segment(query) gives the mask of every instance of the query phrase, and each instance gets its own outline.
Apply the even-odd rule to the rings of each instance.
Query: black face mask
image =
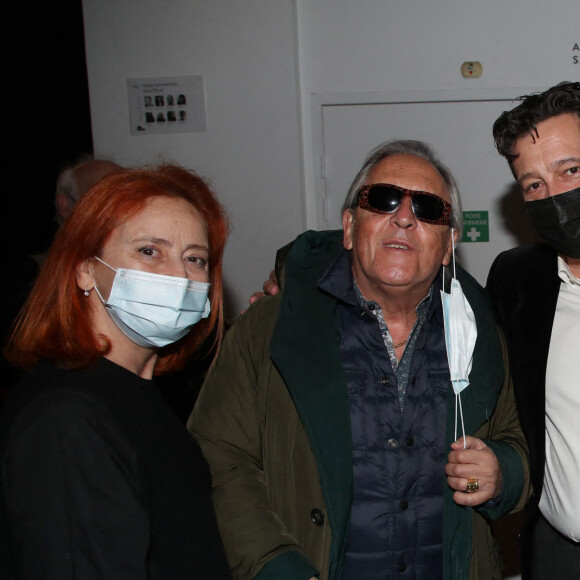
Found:
[[[580,260],[580,187],[573,190],[540,200],[530,201],[525,204],[528,213],[539,234],[563,255]]]

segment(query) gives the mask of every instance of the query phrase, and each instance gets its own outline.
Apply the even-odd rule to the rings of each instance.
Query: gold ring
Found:
[[[472,493],[476,492],[479,488],[479,480],[475,478],[468,478],[468,482],[467,483],[465,492],[468,493]]]

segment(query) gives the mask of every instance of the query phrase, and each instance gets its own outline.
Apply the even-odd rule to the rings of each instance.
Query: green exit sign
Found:
[[[489,242],[489,224],[488,211],[463,211],[463,233],[461,241],[464,242]]]

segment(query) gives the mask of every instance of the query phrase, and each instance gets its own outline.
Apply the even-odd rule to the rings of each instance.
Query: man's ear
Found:
[[[342,215],[343,237],[343,245],[346,250],[352,250],[353,243],[352,242],[352,237],[355,218],[355,210],[349,209],[344,210]]]
[[[455,228],[450,228],[449,238],[447,244],[447,249],[442,261],[442,266],[448,266],[450,262],[453,251],[453,242],[456,246],[459,233]]]
[[[95,285],[95,281],[93,273],[94,264],[94,260],[89,258],[81,263],[77,268],[76,273],[76,279],[78,287],[82,290],[87,290],[89,291],[93,289]]]

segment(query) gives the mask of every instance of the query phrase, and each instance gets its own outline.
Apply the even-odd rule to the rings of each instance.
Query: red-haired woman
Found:
[[[223,210],[202,179],[181,167],[165,165],[156,168],[119,170],[103,179],[80,200],[55,242],[21,315],[7,351],[8,359],[26,370],[5,407],[0,432],[1,476],[0,499],[2,571],[17,578],[152,579],[229,578],[229,574],[210,499],[210,475],[198,446],[162,400],[153,380],[153,374],[177,370],[213,331],[220,338],[223,323],[221,266],[228,225]]]

